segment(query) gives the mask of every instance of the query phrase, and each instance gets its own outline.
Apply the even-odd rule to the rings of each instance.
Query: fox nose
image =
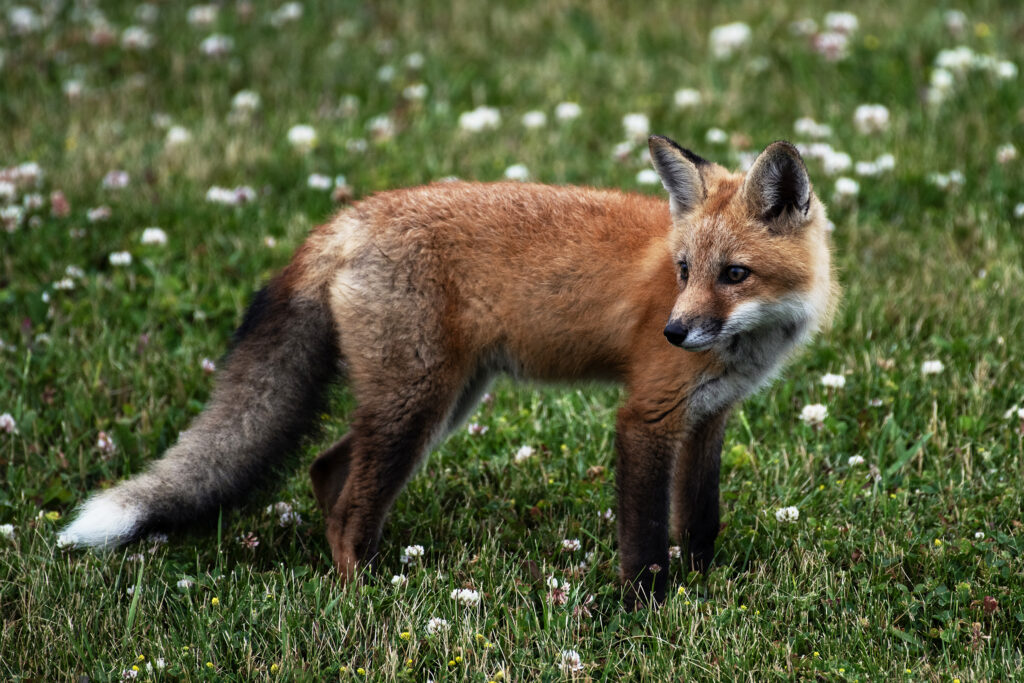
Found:
[[[681,347],[688,335],[690,329],[677,320],[673,320],[668,323],[664,330],[664,334],[668,341],[674,345]]]

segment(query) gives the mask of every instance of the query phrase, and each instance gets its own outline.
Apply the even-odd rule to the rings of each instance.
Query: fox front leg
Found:
[[[617,452],[618,535],[622,579],[625,584],[625,605],[630,610],[645,606],[653,598],[658,604],[665,600],[668,569],[668,520],[670,504],[671,474],[679,442],[673,415],[652,422],[647,420],[640,406],[628,404],[620,410],[617,422],[616,444]]]
[[[673,519],[674,536],[688,545],[689,569],[705,573],[713,557],[715,541],[720,529],[719,485],[721,453],[728,410],[718,414],[704,418],[697,424],[687,429],[677,461],[674,474],[673,497],[674,506]]]

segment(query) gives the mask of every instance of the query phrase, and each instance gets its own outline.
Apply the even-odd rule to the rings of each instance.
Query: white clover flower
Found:
[[[9,434],[17,433],[17,428],[16,423],[11,414],[7,412],[2,413],[4,414],[0,414],[0,430]]]
[[[14,205],[0,208],[0,222],[7,232],[13,232],[21,226],[24,220],[25,212],[23,207]]]
[[[859,455],[853,455],[848,458],[848,465],[851,467],[862,465],[865,461],[863,457]]]
[[[188,589],[194,586],[194,582],[187,578],[182,578],[176,584],[178,588],[183,589]]]
[[[787,507],[780,508],[775,511],[775,516],[778,522],[783,523],[795,523],[799,518],[799,511],[797,507],[793,506],[789,506]]]
[[[136,26],[129,26],[122,31],[121,43],[124,48],[130,50],[147,50],[152,47],[155,41],[153,37],[146,29]]]
[[[467,427],[467,430],[471,436],[472,435],[477,436],[482,435],[489,431],[489,427],[475,422],[471,422]]]
[[[391,584],[397,587],[405,585],[407,582],[407,577],[403,574],[398,575],[393,575],[391,580]]]
[[[643,169],[636,174],[636,183],[643,185],[656,185],[660,183],[660,177],[654,169],[646,168],[648,169]]]
[[[130,252],[126,251],[112,252],[108,257],[109,263],[113,266],[129,266],[132,262],[132,256]]]
[[[626,137],[638,141],[645,140],[649,133],[649,119],[647,115],[643,113],[630,113],[623,116],[622,123]]]
[[[714,126],[706,131],[705,140],[711,144],[724,144],[728,139],[728,134],[723,130]]]
[[[411,545],[404,548],[403,555],[408,558],[419,558],[423,557],[425,553],[425,548],[421,545]]]
[[[303,5],[298,2],[287,2],[269,15],[268,21],[274,28],[279,28],[287,23],[293,22],[299,19],[303,16],[304,10]]]
[[[528,168],[522,164],[514,164],[506,169],[504,173],[505,178],[512,180],[525,181],[530,178],[530,173]]]
[[[167,244],[168,240],[166,232],[162,229],[158,227],[152,226],[144,229],[141,235],[140,242],[144,245],[153,245],[162,246]]]
[[[43,27],[43,21],[33,8],[25,6],[12,6],[7,11],[7,18],[12,31],[17,35],[23,35],[37,31]]]
[[[217,5],[211,4],[195,5],[189,8],[186,17],[189,24],[196,27],[207,27],[213,24],[217,20],[219,9]]]
[[[967,25],[967,17],[965,13],[959,10],[954,9],[944,12],[943,18],[946,29],[957,36],[964,31]]]
[[[812,425],[818,425],[822,424],[828,415],[827,407],[821,404],[810,404],[804,406],[800,415],[800,419],[806,423]]]
[[[219,34],[212,34],[203,40],[200,44],[200,49],[201,53],[209,57],[219,57],[227,54],[232,51],[234,44],[234,39],[230,36]]]
[[[96,445],[97,449],[106,454],[112,454],[116,449],[116,445],[112,438],[104,431],[100,431],[98,435]]]
[[[310,189],[321,190],[329,190],[332,188],[333,184],[331,177],[323,174],[313,173],[307,178],[307,185]]]
[[[561,544],[562,546],[562,550],[566,552],[573,552],[579,550],[581,547],[581,543],[579,539],[563,539]]]
[[[814,35],[818,30],[818,23],[812,18],[806,18],[794,21],[789,24],[789,30],[792,35],[796,36],[805,37]]]
[[[542,111],[536,110],[532,110],[525,113],[522,117],[521,121],[523,126],[530,129],[544,128],[547,124],[547,115]]]
[[[681,558],[681,546],[670,546],[668,550],[670,560],[675,560]]]
[[[243,112],[252,112],[260,108],[261,100],[259,94],[251,90],[241,90],[234,95],[231,104],[231,108],[236,111]]]
[[[847,171],[852,165],[852,157],[847,153],[838,151],[834,151],[824,157],[823,162],[823,169],[826,174],[833,175]]]
[[[929,174],[927,178],[928,182],[942,190],[955,190],[962,186],[965,179],[963,173],[958,170],[954,170],[946,174],[936,172]]]
[[[858,106],[854,113],[854,124],[858,131],[863,134],[872,134],[884,131],[889,127],[890,115],[888,108],[880,104],[864,104]]]
[[[854,167],[855,174],[864,177],[871,177],[879,175],[881,172],[876,162],[872,161],[857,161]]]
[[[473,110],[462,113],[459,118],[458,124],[461,129],[470,132],[479,132],[488,129],[495,129],[500,125],[501,119],[500,111],[496,108],[482,105]]]
[[[366,125],[371,137],[377,141],[384,141],[389,140],[394,137],[396,130],[393,119],[388,114],[383,114],[374,117],[369,120]]]
[[[421,101],[426,98],[429,90],[427,85],[423,83],[416,83],[406,86],[403,90],[403,97],[408,100],[413,101]]]
[[[1001,164],[1005,164],[1018,158],[1018,152],[1015,146],[1011,143],[1007,143],[998,147],[996,151],[996,161]]]
[[[9,538],[13,538],[15,531],[15,527],[11,524],[0,524],[0,537]]]
[[[958,74],[964,74],[974,65],[976,58],[974,51],[970,47],[964,46],[957,46],[956,48],[950,49],[943,49],[937,54],[933,63],[937,67],[943,68]]]
[[[206,374],[210,374],[214,373],[216,369],[215,364],[211,359],[207,358],[203,358],[200,364],[202,371]]]
[[[256,195],[255,190],[248,186],[240,186],[233,188],[224,188],[217,186],[213,186],[208,191],[205,198],[208,202],[232,206],[237,206],[246,203],[255,199]]]
[[[827,30],[849,35],[853,33],[858,29],[859,23],[858,18],[854,14],[847,12],[830,12],[825,15],[824,25]]]
[[[944,365],[941,360],[929,360],[922,363],[921,370],[922,375],[929,375],[940,374],[944,369]]]
[[[616,144],[612,151],[612,157],[619,161],[626,161],[633,151],[635,147],[635,143],[629,139]]]
[[[78,99],[84,93],[84,83],[79,79],[69,79],[62,84],[62,90],[65,96],[70,100]]]
[[[985,533],[981,531],[977,531],[974,535],[974,538],[978,540],[983,540],[985,537]]]
[[[860,187],[858,182],[851,178],[845,177],[841,177],[836,180],[835,187],[835,192],[836,198],[840,200],[856,196],[859,192]]]
[[[794,132],[798,135],[814,138],[824,138],[832,135],[832,129],[829,125],[816,122],[813,118],[807,117],[801,117],[794,122]]]
[[[895,157],[890,153],[884,153],[875,159],[874,163],[880,172],[892,171],[895,167]]]
[[[675,91],[673,98],[675,106],[680,109],[688,109],[696,107],[700,105],[702,101],[702,96],[699,90],[691,88],[683,88]]]
[[[75,283],[73,279],[68,277],[66,277],[53,283],[53,289],[61,291],[72,291],[75,287]]]
[[[1011,80],[1016,78],[1018,74],[1018,67],[1014,62],[1006,60],[998,62],[995,66],[994,71],[995,75],[1001,80]]]
[[[717,59],[725,59],[732,56],[736,52],[749,44],[752,33],[749,26],[741,21],[717,26],[710,31],[709,39],[712,55]]]
[[[422,68],[425,63],[425,58],[423,54],[419,52],[413,52],[406,56],[404,64],[407,68],[417,70]]]
[[[1020,409],[1018,405],[1014,405],[1003,414],[1003,419],[1013,419],[1019,412],[1024,420],[1024,409]],[[0,428],[2,428],[3,416],[0,416]]]
[[[284,501],[280,501],[266,507],[264,511],[268,514],[276,514],[281,515],[291,513],[293,509],[290,503]]]
[[[318,136],[316,131],[312,126],[305,124],[298,124],[291,127],[287,133],[287,139],[294,149],[302,153],[307,153],[313,149],[317,144]]]
[[[827,61],[836,62],[841,60],[846,57],[848,53],[849,41],[848,35],[840,32],[832,31],[825,31],[814,36],[812,46],[815,52],[823,56]]]
[[[451,592],[451,599],[456,600],[465,606],[472,607],[479,605],[481,599],[478,591],[470,589],[456,589]]]
[[[439,617],[433,617],[427,622],[426,629],[428,634],[432,635],[440,633],[444,633],[449,630],[450,626],[448,621]]]
[[[568,121],[576,119],[580,117],[582,113],[582,110],[579,104],[574,102],[562,102],[557,105],[555,109],[555,118],[560,121]]]
[[[122,170],[112,170],[107,173],[102,180],[102,187],[106,189],[122,189],[126,187],[130,184],[130,177],[128,173]]]
[[[377,72],[377,80],[383,83],[389,83],[394,79],[396,72],[395,66],[389,65],[384,65],[379,68]]]
[[[929,79],[931,88],[943,95],[951,91],[955,84],[955,79],[952,72],[945,68],[940,67],[932,69]]]
[[[574,673],[584,671],[584,666],[577,651],[570,649],[561,651],[559,659],[559,668],[564,673]]]
[[[280,515],[278,521],[280,527],[297,526],[303,522],[300,514],[290,510]]]
[[[846,382],[845,375],[829,373],[824,375],[823,375],[820,381],[822,385],[828,388],[843,388]]]
[[[535,452],[534,448],[528,445],[524,445],[517,450],[514,456],[514,462],[518,464],[522,463],[531,458]]]
[[[191,141],[192,135],[188,129],[179,125],[174,125],[168,129],[165,139],[165,146],[170,148],[184,145]]]

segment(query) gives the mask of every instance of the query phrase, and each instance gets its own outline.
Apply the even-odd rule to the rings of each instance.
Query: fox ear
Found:
[[[790,142],[778,141],[768,146],[757,158],[747,173],[743,188],[743,195],[752,212],[774,230],[781,231],[801,227],[807,220],[811,196],[811,184],[803,161],[797,149]]]
[[[710,163],[666,137],[653,135],[649,137],[649,147],[653,165],[669,195],[672,214],[678,216],[684,216],[696,209],[705,198],[706,191],[699,168]]]

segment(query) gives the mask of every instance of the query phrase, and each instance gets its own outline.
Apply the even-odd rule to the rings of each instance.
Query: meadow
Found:
[[[1021,677],[1024,666],[1024,163],[1015,145],[1024,144],[1024,9],[1017,3],[854,2],[828,9],[814,2],[475,2],[471,0],[188,4],[25,0],[0,14],[0,680],[370,680],[374,681],[737,680],[1005,681]],[[723,527],[712,569],[703,577],[672,561],[668,601],[659,609],[624,613],[616,570],[613,428],[619,389],[496,384],[467,425],[433,452],[399,499],[385,528],[377,577],[345,588],[336,579],[305,468],[319,450],[344,433],[353,402],[343,387],[282,485],[195,532],[152,537],[106,555],[60,548],[57,534],[86,494],[138,471],[170,445],[204,405],[221,358],[253,292],[287,261],[309,230],[345,204],[384,189],[458,178],[583,184],[664,195],[645,155],[647,133],[666,134],[710,160],[738,169],[776,138],[798,143],[833,224],[833,250],[844,298],[832,326],[793,359],[776,383],[742,403],[728,422],[722,472]]]

